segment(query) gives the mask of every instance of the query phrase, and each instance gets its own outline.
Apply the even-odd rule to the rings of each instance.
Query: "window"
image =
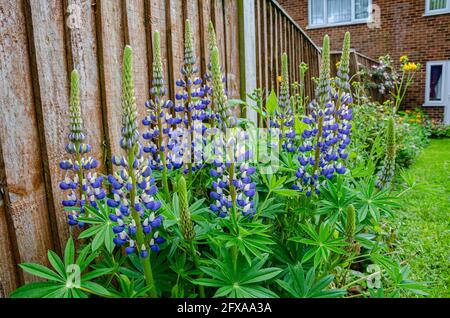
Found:
[[[442,106],[444,103],[444,88],[446,72],[446,67],[445,69],[446,62],[442,62],[437,61],[437,62],[427,62],[426,84],[426,88],[425,105],[432,106]]]
[[[450,0],[426,0],[426,9],[425,11],[426,15],[434,15],[439,14],[450,13]]]
[[[309,0],[309,27],[330,26],[357,23],[364,23],[368,21],[370,13],[369,13],[371,6],[371,0]]]

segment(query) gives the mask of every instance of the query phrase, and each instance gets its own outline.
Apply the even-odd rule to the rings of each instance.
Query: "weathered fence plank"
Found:
[[[123,3],[122,13],[124,18],[125,44],[130,45],[133,49],[133,73],[134,77],[136,101],[139,118],[143,118],[146,114],[146,109],[144,105],[150,96],[149,92],[150,82],[148,69],[152,66],[148,65],[147,54],[147,40],[151,40],[147,37],[145,19],[144,0],[125,0]]]
[[[6,258],[0,257],[1,270],[11,268],[11,251],[16,263],[23,262],[37,262],[45,264],[47,250],[54,248],[44,182],[41,151],[43,151],[39,139],[30,63],[29,57],[26,25],[30,23],[26,18],[22,9],[22,2],[0,2],[0,23],[2,30],[0,42],[0,116],[2,123],[0,127],[0,137],[3,172],[2,181],[2,219],[8,223],[1,228],[2,253]],[[16,285],[13,278],[17,274],[13,271],[0,274],[3,287],[6,293]],[[21,271],[18,279],[28,281],[32,280],[31,276],[23,275]],[[10,247],[5,246],[9,240]],[[6,237],[8,231],[11,238]]]

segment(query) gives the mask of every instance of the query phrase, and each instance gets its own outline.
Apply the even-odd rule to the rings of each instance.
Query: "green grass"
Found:
[[[432,140],[430,144],[422,153],[415,164],[408,170],[416,176],[418,182],[422,182],[427,185],[414,190],[404,195],[404,208],[399,214],[398,252],[403,260],[410,264],[413,274],[411,278],[422,281],[429,281],[429,293],[431,297],[450,297],[450,139],[441,139],[439,140]]]

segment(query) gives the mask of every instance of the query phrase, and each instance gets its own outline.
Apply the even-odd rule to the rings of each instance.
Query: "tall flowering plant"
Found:
[[[157,252],[164,239],[159,235],[158,228],[161,227],[163,218],[157,212],[161,206],[161,202],[156,199],[157,188],[152,177],[151,160],[145,158],[138,128],[137,119],[137,112],[132,74],[132,50],[128,45],[124,51],[122,77],[122,124],[120,145],[123,150],[123,155],[113,156],[113,163],[119,168],[115,173],[108,176],[108,180],[112,187],[112,198],[108,199],[107,204],[114,212],[110,214],[110,219],[114,223],[113,230],[116,235],[113,241],[118,247],[125,246],[126,254],[139,253],[147,285],[151,287],[149,293],[150,297],[156,297],[156,291],[154,286],[152,270],[149,257],[149,251]]]
[[[150,92],[153,98],[144,103],[148,110],[147,115],[142,121],[143,125],[149,128],[142,136],[146,141],[142,151],[151,155],[151,160],[150,165],[152,169],[156,169],[162,171],[162,183],[164,196],[167,202],[170,198],[168,180],[168,167],[170,167],[167,157],[168,143],[174,135],[171,125],[180,123],[181,119],[172,117],[169,111],[173,106],[173,101],[164,98],[167,93],[164,80],[160,44],[160,34],[157,30],[153,34],[153,75],[152,86]]]
[[[182,78],[175,81],[180,90],[176,93],[176,99],[175,112],[179,113],[181,118],[181,127],[177,129],[177,133],[174,137],[179,138],[173,142],[179,146],[180,153],[183,152],[183,158],[184,162],[187,166],[185,172],[191,175],[193,171],[203,167],[203,145],[204,141],[203,137],[206,127],[202,122],[210,117],[205,109],[211,103],[207,96],[209,88],[206,84],[201,87],[202,79],[196,75],[200,71],[196,65],[197,60],[193,45],[193,35],[190,20],[185,20],[185,35],[184,60],[181,69]]]
[[[103,177],[92,171],[98,167],[99,163],[95,158],[86,156],[91,150],[91,146],[85,142],[86,136],[84,129],[81,113],[79,94],[79,76],[77,71],[73,70],[71,74],[70,104],[69,111],[69,116],[70,120],[69,127],[68,142],[65,148],[66,152],[72,157],[67,160],[60,161],[60,168],[65,171],[65,178],[59,185],[61,190],[68,192],[67,199],[62,201],[62,205],[70,211],[68,215],[68,225],[73,226],[77,225],[80,227],[84,227],[84,221],[79,221],[80,213],[85,213],[85,207],[91,204],[95,205],[96,199],[103,199],[106,195],[105,191],[102,189]]]
[[[278,108],[275,112],[275,120],[271,120],[271,126],[280,129],[279,136],[280,136],[279,151],[281,154],[281,149],[285,149],[290,152],[295,152],[294,140],[295,142],[295,129],[293,128],[294,120],[294,116],[291,97],[290,94],[290,86],[288,68],[288,57],[286,53],[283,52],[281,62],[282,60],[282,70],[280,91],[280,95],[278,101]]]
[[[320,176],[330,180],[336,173],[343,174],[346,170],[341,160],[348,158],[348,154],[345,150],[350,141],[350,136],[352,113],[350,105],[353,101],[350,90],[349,77],[350,34],[346,32],[342,56],[334,86],[333,88],[330,73],[330,60],[329,37],[324,37],[320,75],[315,99],[308,105],[309,115],[305,116],[303,120],[308,126],[302,133],[302,143],[298,148],[300,153],[298,159],[300,165],[296,173],[297,181],[292,187],[304,193],[308,196],[313,192],[320,194],[321,181]]]

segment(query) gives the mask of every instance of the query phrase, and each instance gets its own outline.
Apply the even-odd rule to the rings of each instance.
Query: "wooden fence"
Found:
[[[371,69],[373,65],[379,64],[377,63],[379,62],[354,50],[351,50],[350,55],[350,75],[353,81],[361,81],[361,77],[359,76],[359,72],[363,69]],[[330,62],[331,64],[331,74],[336,76],[337,70],[337,64],[341,58],[341,52],[333,51],[331,54]],[[379,100],[380,98],[379,93],[378,95],[375,89],[371,89],[366,92],[373,100]]]
[[[149,97],[149,86],[151,82],[152,47],[151,32],[157,29],[161,32],[162,52],[170,97],[175,95],[174,79],[178,78],[183,55],[184,19],[190,18],[195,36],[195,48],[202,75],[206,70],[208,58],[207,43],[207,24],[211,19],[215,26],[223,67],[227,77],[227,89],[232,98],[241,97],[242,64],[239,10],[243,0],[0,0],[0,122],[0,297],[7,295],[18,286],[34,279],[17,268],[17,264],[24,262],[47,264],[47,250],[52,249],[60,253],[70,232],[60,203],[64,196],[58,185],[64,174],[57,165],[65,156],[63,149],[66,139],[70,72],[74,67],[80,72],[81,105],[89,142],[92,146],[92,155],[101,162],[100,171],[110,172],[110,155],[119,151],[121,76],[122,51],[126,43],[134,49],[134,75],[139,116],[144,117],[144,103]],[[293,80],[298,80],[298,65],[302,60],[310,65],[305,91],[311,95],[313,88],[310,78],[318,75],[318,58],[321,52],[275,1],[255,0],[256,51],[257,61],[257,86],[278,89],[276,78],[280,73],[280,57],[282,52],[288,52],[290,60],[290,73]]]
[[[284,51],[288,56],[289,72],[290,82],[299,81],[300,77],[299,68],[300,63],[304,62],[308,64],[309,70],[306,75],[305,88],[306,95],[313,96],[314,92],[314,85],[310,78],[319,76],[320,49],[314,43],[298,25],[284,10],[276,1],[263,1],[255,0],[256,48],[257,86],[269,90],[274,89],[278,94],[280,84],[277,80],[277,76],[281,75],[281,56]]]

